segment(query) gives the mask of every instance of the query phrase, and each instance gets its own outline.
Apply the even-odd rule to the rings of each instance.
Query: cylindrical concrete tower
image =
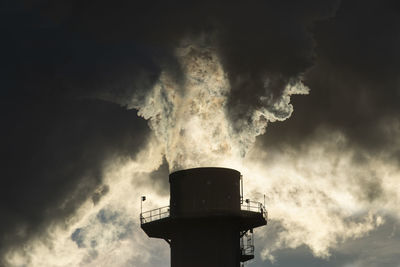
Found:
[[[267,224],[267,218],[265,209],[261,204],[247,200],[243,203],[241,193],[241,176],[238,171],[225,168],[195,168],[172,173],[169,178],[170,186],[170,206],[142,213],[141,218],[141,226],[148,236],[165,239],[171,245],[171,267],[238,267],[240,263],[254,258],[254,246],[252,240],[252,229]]]

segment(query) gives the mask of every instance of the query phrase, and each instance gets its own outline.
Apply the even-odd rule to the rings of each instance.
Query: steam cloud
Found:
[[[290,117],[294,107],[290,104],[290,96],[296,94],[308,94],[308,88],[303,85],[299,78],[294,78],[284,86],[284,90],[279,97],[273,97],[268,75],[264,80],[264,95],[259,97],[259,101],[265,105],[250,111],[248,120],[240,119],[232,123],[228,114],[227,103],[230,92],[230,85],[228,77],[221,64],[214,48],[205,45],[189,44],[176,50],[176,55],[184,76],[183,82],[179,82],[166,70],[162,73],[158,82],[142,102],[133,99],[132,107],[138,109],[138,114],[147,120],[165,151],[165,155],[171,171],[188,168],[204,166],[230,166],[228,161],[243,158],[252,147],[257,136],[263,134],[268,123],[276,121],[283,121]]]
[[[30,6],[10,4],[8,19],[16,28],[6,32],[5,51],[11,51],[4,60],[12,66],[5,68],[4,87],[9,89],[4,95],[2,118],[6,135],[4,140],[6,186],[1,188],[0,266],[168,266],[168,248],[163,241],[149,240],[138,225],[140,195],[147,195],[146,210],[166,205],[168,201],[168,173],[180,169],[203,166],[222,166],[237,169],[245,176],[245,196],[260,201],[265,193],[270,218],[269,226],[256,231],[258,259],[279,263],[285,260],[281,255],[285,249],[303,250],[313,258],[331,259],[334,266],[398,266],[400,201],[399,175],[400,149],[398,57],[398,7],[379,1],[343,1],[338,10],[338,1],[262,1],[230,3],[207,1],[189,4],[178,1],[154,1],[137,6],[133,1],[96,1],[95,5],[78,1],[52,1],[41,0]],[[388,245],[388,238],[392,249],[376,252],[375,241]],[[346,248],[357,243],[353,250],[360,254],[349,255]],[[393,226],[387,235],[377,234]],[[370,240],[367,254],[363,242]],[[303,98],[294,95],[309,94]]]

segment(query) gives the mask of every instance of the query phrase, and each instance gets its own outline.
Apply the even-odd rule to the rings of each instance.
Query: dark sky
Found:
[[[144,148],[151,131],[146,120],[138,116],[136,110],[126,108],[133,96],[143,99],[159,78],[162,70],[168,69],[180,81],[186,79],[174,51],[183,39],[209,38],[226,72],[231,88],[227,103],[227,111],[233,126],[237,120],[249,120],[250,111],[265,105],[259,98],[265,95],[277,100],[283,93],[285,85],[293,79],[299,79],[311,89],[308,96],[292,96],[294,111],[288,120],[269,124],[265,134],[257,137],[257,143],[260,148],[278,153],[287,147],[300,152],[304,145],[319,140],[321,132],[340,132],[345,136],[349,146],[355,150],[354,164],[363,164],[372,157],[383,154],[397,165],[400,161],[399,129],[390,127],[399,123],[400,107],[400,11],[395,1],[373,0],[318,1],[314,0],[290,1],[265,0],[261,1],[129,1],[125,0],[107,1],[44,0],[18,1],[5,0],[0,5],[1,52],[0,75],[1,138],[2,166],[0,193],[0,265],[9,266],[3,255],[32,240],[44,236],[50,225],[68,225],[67,221],[86,200],[91,199],[95,205],[109,190],[103,179],[103,166],[114,158],[135,158],[140,150]],[[282,250],[277,257],[277,266],[299,266],[297,262],[304,262],[304,266],[340,266],[359,252],[349,255],[342,250],[335,250],[337,264],[328,265],[324,259],[314,258],[309,250],[303,246],[296,250]],[[164,162],[160,170],[151,175],[162,191],[168,190],[166,179],[160,178],[169,171]],[[367,266],[395,266],[400,261],[398,257],[385,265],[371,263]],[[269,77],[271,87],[265,92],[264,83],[265,77]],[[392,214],[390,225],[399,225],[395,218],[398,214]],[[375,186],[381,186],[382,180],[377,178]],[[350,241],[359,242],[353,246],[363,247],[362,241]],[[374,231],[377,241],[383,237]],[[367,196],[373,200],[374,193]]]

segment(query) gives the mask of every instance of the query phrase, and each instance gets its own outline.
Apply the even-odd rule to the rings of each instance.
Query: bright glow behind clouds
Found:
[[[268,78],[265,83],[266,96],[259,100],[266,106],[252,111],[250,122],[239,121],[241,131],[234,131],[225,111],[230,90],[228,79],[214,51],[208,47],[186,46],[176,50],[185,77],[185,81],[177,81],[166,70],[144,101],[132,100],[131,108],[137,108],[139,115],[149,120],[154,135],[136,159],[115,159],[104,168],[104,183],[109,186],[109,192],[95,205],[89,200],[63,225],[52,225],[47,234],[8,254],[9,266],[168,266],[168,247],[163,240],[149,240],[139,227],[139,199],[142,194],[150,196],[145,203],[145,210],[168,205],[168,197],[157,193],[149,174],[161,166],[163,157],[167,159],[171,170],[203,166],[223,166],[237,169],[244,174],[246,196],[260,201],[265,193],[267,197],[267,205],[271,220],[271,225],[255,231],[264,242],[256,245],[264,259],[274,260],[274,252],[282,248],[295,248],[305,243],[317,257],[328,257],[331,250],[347,240],[362,236],[383,223],[382,211],[399,216],[399,168],[383,155],[367,159],[363,164],[354,164],[355,154],[359,152],[350,147],[345,137],[339,132],[322,132],[317,135],[322,138],[304,143],[300,149],[283,148],[279,151],[271,152],[261,150],[254,146],[256,136],[264,133],[268,122],[288,119],[293,110],[289,97],[294,94],[306,94],[309,90],[295,79],[287,85],[281,97],[272,101],[268,93]],[[387,132],[394,136],[400,136],[400,124],[392,123]],[[374,188],[378,188],[380,192],[374,193]],[[276,229],[270,226],[280,225]],[[385,200],[390,197],[391,203]]]
[[[236,167],[228,162],[242,159],[254,143],[256,136],[263,134],[268,122],[288,119],[294,109],[290,103],[290,96],[294,94],[308,94],[308,89],[299,81],[291,81],[286,87],[281,97],[275,100],[271,99],[268,77],[265,81],[266,97],[261,97],[260,101],[270,106],[268,109],[264,107],[252,111],[251,121],[238,121],[241,131],[234,131],[226,113],[226,106],[230,90],[229,82],[226,74],[223,69],[215,52],[212,48],[189,45],[177,49],[176,53],[185,77],[183,82],[174,81],[173,76],[166,71],[161,75],[160,79],[143,103],[134,101],[130,108],[138,108],[138,114],[148,120],[158,139],[164,146],[166,158],[172,171],[194,167],[209,166],[215,166]]]

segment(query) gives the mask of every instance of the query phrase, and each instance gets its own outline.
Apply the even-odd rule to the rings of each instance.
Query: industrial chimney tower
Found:
[[[242,190],[242,181],[240,173],[236,170],[224,168],[208,168],[197,168],[178,171],[169,175],[170,189],[170,206],[144,212],[140,214],[141,227],[149,237],[165,239],[169,244],[171,249],[171,267],[238,267],[243,263],[254,258],[253,229],[267,224],[267,212],[262,204],[248,200],[243,201]]]

